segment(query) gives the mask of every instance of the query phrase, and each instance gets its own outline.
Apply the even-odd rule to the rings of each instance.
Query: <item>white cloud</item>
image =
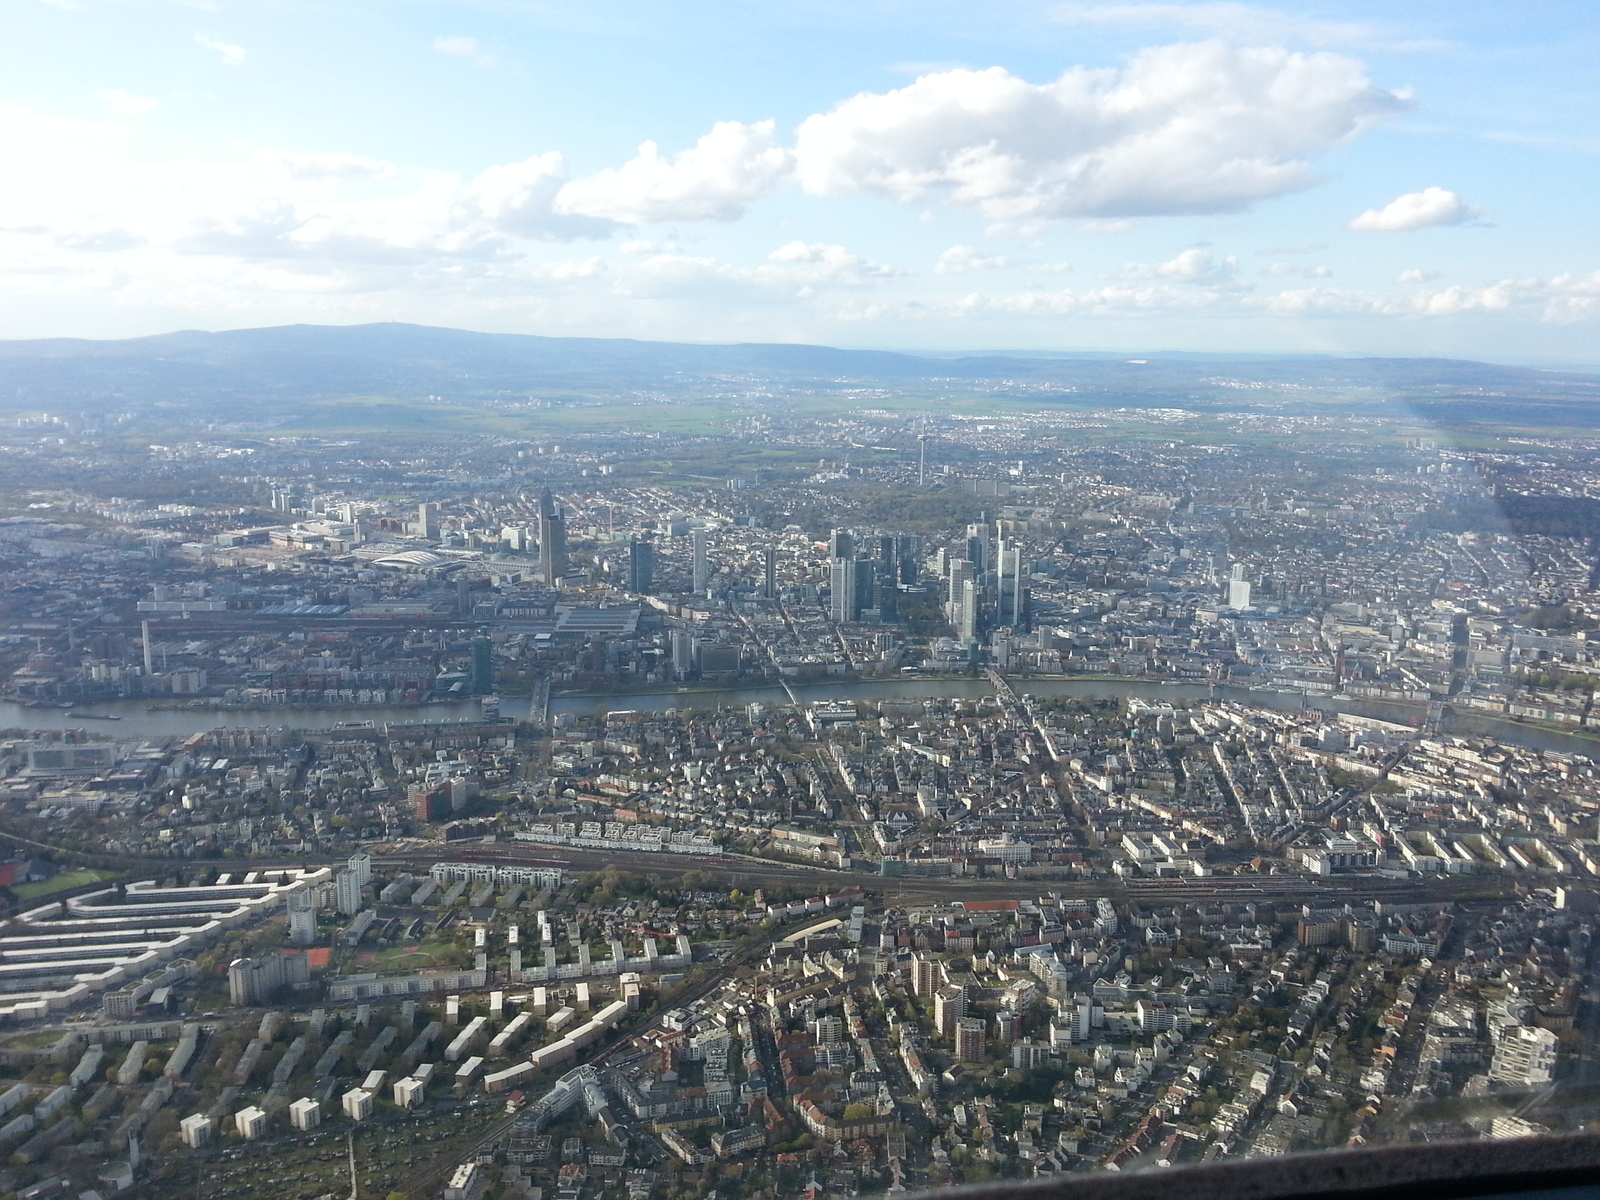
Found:
[[[748,204],[771,193],[790,173],[793,161],[791,152],[775,144],[775,121],[753,123],[719,122],[692,147],[670,158],[663,157],[654,141],[642,143],[635,158],[623,165],[565,185],[556,201],[556,211],[634,225],[687,220],[735,220],[743,215]]]
[[[1400,196],[1383,207],[1363,212],[1348,223],[1349,230],[1364,232],[1410,232],[1437,226],[1461,224],[1477,216],[1479,211],[1467,204],[1454,192],[1437,186]]]
[[[1428,282],[1439,277],[1440,272],[1416,268],[1409,268],[1399,273],[1396,279],[1396,283],[1407,284]]]
[[[101,102],[110,116],[132,118],[146,115],[159,107],[160,101],[154,98],[141,96],[119,89],[113,89],[93,92],[91,98]]]
[[[225,65],[232,66],[243,65],[247,59],[247,52],[240,46],[222,41],[210,35],[199,33],[194,33],[194,42],[204,48],[214,51]]]
[[[804,267],[801,273],[810,281],[837,280],[858,280],[893,277],[907,274],[903,270],[864,258],[839,245],[807,242],[796,240],[777,248],[767,256],[770,263]]]
[[[498,65],[498,59],[493,55],[485,52],[477,38],[465,36],[445,36],[434,39],[431,49],[445,56],[459,58],[469,61],[479,68],[489,69]]]
[[[1204,249],[1190,248],[1163,263],[1154,265],[1133,263],[1125,264],[1118,274],[1123,279],[1171,279],[1190,284],[1213,286],[1230,283],[1235,280],[1238,264],[1237,257],[1229,256],[1220,260]]]
[[[1305,54],[1279,49],[1238,49],[1210,42],[1146,49],[1120,70],[1072,68],[1052,82],[1036,86],[999,67],[934,73],[890,93],[863,93],[801,123],[796,140],[797,176],[805,191],[817,195],[872,194],[907,203],[938,192],[997,221],[1231,212],[1314,183],[1307,160],[1406,108],[1407,97],[1374,87],[1354,60],[1327,53]]]
[[[1147,27],[1161,29],[1188,28],[1253,44],[1300,42],[1321,47],[1365,41],[1372,37],[1372,29],[1359,23],[1323,21],[1298,17],[1241,3],[1225,2],[1194,3],[1136,3],[1102,4],[1066,3],[1054,10],[1053,17],[1062,23],[1083,25]]]
[[[1002,256],[984,255],[972,246],[958,244],[945,249],[938,256],[934,270],[936,274],[949,275],[1006,268],[1014,265],[1012,261]]]

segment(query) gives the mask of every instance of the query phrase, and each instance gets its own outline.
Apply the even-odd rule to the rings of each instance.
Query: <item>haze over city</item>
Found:
[[[1296,5],[1027,3],[745,4],[182,4],[63,2],[13,4],[0,56],[8,185],[0,202],[0,323],[8,336],[102,337],[299,322],[409,321],[495,331],[720,341],[801,341],[888,348],[1406,353],[1549,362],[1592,361],[1596,294],[1594,13],[1573,4]]]

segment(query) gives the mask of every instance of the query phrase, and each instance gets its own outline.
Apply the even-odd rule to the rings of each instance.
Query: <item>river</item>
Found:
[[[477,720],[482,706],[475,699],[420,706],[355,706],[218,711],[150,711],[143,700],[85,704],[82,711],[30,707],[0,702],[0,728],[35,730],[79,729],[118,738],[180,738],[219,726],[279,726],[322,731],[342,722],[419,723]],[[1417,706],[1344,697],[1309,697],[1296,693],[1130,680],[1019,678],[1012,680],[1015,691],[1040,697],[1099,699],[1200,700],[1213,697],[1287,711],[1305,706],[1415,725],[1424,712]],[[551,711],[581,713],[626,710],[661,711],[668,709],[789,703],[784,689],[772,687],[551,697]],[[975,699],[994,694],[986,679],[892,679],[797,684],[792,690],[801,701]],[[1463,735],[1492,737],[1528,748],[1600,755],[1599,741],[1477,713],[1450,710],[1446,715],[1445,730]],[[528,716],[529,698],[505,696],[501,703],[502,716],[520,719]],[[86,719],[83,712],[116,715],[117,721]]]

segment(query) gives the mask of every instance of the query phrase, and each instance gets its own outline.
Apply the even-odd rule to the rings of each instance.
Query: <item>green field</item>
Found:
[[[118,872],[103,870],[84,869],[60,874],[50,879],[16,886],[13,890],[21,901],[29,901],[89,884],[117,878]]]

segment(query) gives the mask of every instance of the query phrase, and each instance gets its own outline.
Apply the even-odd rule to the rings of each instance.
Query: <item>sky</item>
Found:
[[[1280,5],[1072,0],[700,0],[0,0],[0,338],[136,336],[174,330],[394,320],[492,331],[709,342],[774,341],[920,350],[1182,351],[1428,355],[1553,364],[1600,363],[1600,6],[1539,0]]]

